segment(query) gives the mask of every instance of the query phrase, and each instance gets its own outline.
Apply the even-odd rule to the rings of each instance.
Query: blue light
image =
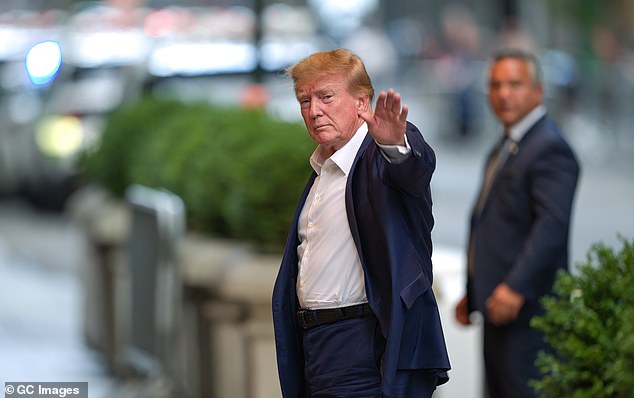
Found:
[[[38,85],[44,85],[50,83],[56,76],[60,69],[62,61],[61,47],[58,42],[52,41],[44,41],[33,46],[26,54],[26,67],[29,77],[33,84]]]

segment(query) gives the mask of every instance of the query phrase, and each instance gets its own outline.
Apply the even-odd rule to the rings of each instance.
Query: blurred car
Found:
[[[33,172],[23,180],[23,193],[36,204],[44,207],[57,208],[62,207],[66,199],[78,185],[76,164],[80,154],[98,142],[108,114],[125,102],[135,100],[142,90],[143,80],[142,76],[143,70],[134,65],[119,65],[90,68],[74,67],[63,80],[58,81],[49,93],[45,106],[32,132],[35,142],[33,148],[37,153],[38,162],[37,167],[38,173]]]
[[[63,34],[62,27],[66,15],[63,11],[53,10],[42,12],[24,10],[14,10],[0,15],[0,195],[15,195],[22,191],[24,180],[39,170],[37,153],[33,151],[34,145],[33,129],[43,108],[52,83],[57,77],[61,69],[61,50],[58,44]]]
[[[22,37],[31,31],[22,24],[14,30],[14,37],[21,37],[26,47],[19,51],[15,49],[0,64],[0,115],[4,116],[0,122],[0,193],[7,195],[21,195],[37,206],[56,210],[62,208],[67,198],[77,186],[76,160],[81,152],[98,141],[106,116],[125,101],[134,99],[141,93],[145,71],[145,58],[150,44],[143,32],[141,18],[130,20],[127,16],[123,24],[121,14],[110,7],[95,4],[76,10],[53,28],[27,40]]]

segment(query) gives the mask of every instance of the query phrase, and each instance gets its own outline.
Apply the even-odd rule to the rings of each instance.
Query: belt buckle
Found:
[[[307,329],[311,327],[314,320],[312,316],[311,315],[310,311],[306,310],[299,310],[298,313],[300,322],[303,329]]]

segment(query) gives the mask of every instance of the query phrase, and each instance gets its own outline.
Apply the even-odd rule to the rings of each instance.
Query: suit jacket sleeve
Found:
[[[432,176],[435,169],[436,158],[433,150],[425,141],[419,130],[412,124],[408,122],[407,133],[407,138],[410,143],[411,149],[411,155],[404,161],[391,163],[384,169],[383,182],[412,196],[419,197],[425,195],[428,191]],[[425,167],[419,167],[421,163]]]
[[[546,293],[541,285],[540,280],[552,280],[557,269],[567,267],[567,253],[569,228],[574,195],[579,171],[577,160],[568,145],[562,140],[551,140],[543,145],[544,151],[534,159],[528,177],[528,185],[533,220],[527,239],[506,280],[510,287],[524,295],[528,299],[533,299]],[[563,258],[561,252],[566,254]]]

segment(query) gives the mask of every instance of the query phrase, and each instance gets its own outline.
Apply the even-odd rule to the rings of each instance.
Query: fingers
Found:
[[[396,93],[391,89],[389,89],[386,95],[385,104],[385,109],[389,112],[395,113],[400,111],[400,94]],[[395,108],[398,106],[398,109]]]
[[[496,325],[500,325],[508,323],[514,320],[518,315],[518,309],[513,306],[499,300],[494,297],[492,297],[487,300],[486,304],[487,310],[487,314],[490,322]]]
[[[386,92],[381,92],[378,97],[375,113],[378,117],[405,125],[409,110],[407,104],[402,104],[400,93],[396,92],[392,89],[390,89]]]
[[[408,111],[408,106],[405,104],[403,104],[401,111],[401,113],[399,117],[401,122],[404,123],[407,121]]]
[[[376,111],[382,111],[394,114],[399,114],[404,111],[407,112],[407,106],[401,103],[402,98],[400,93],[396,92],[392,89],[390,89],[386,92],[382,91],[377,98]]]
[[[369,132],[378,143],[386,145],[406,145],[405,134],[406,131],[408,108],[401,104],[401,96],[392,89],[385,92],[380,92],[377,98],[376,106],[373,112],[358,111],[358,115],[367,122]]]
[[[378,111],[380,109],[385,109],[386,107],[386,103],[387,93],[383,91],[381,91],[378,96],[377,98],[376,105],[376,111]]]
[[[496,306],[490,298],[486,303],[487,313],[488,318],[490,322],[496,325],[500,325],[500,324],[504,323],[504,317],[500,308],[497,305]]]
[[[378,111],[379,110],[394,113],[399,113],[401,109],[401,97],[400,93],[396,92],[392,89],[389,89],[387,92],[381,91],[377,99],[377,103],[376,107]]]
[[[464,326],[470,325],[471,321],[469,317],[468,305],[466,296],[464,296],[456,306],[455,311],[455,318],[458,323]]]

